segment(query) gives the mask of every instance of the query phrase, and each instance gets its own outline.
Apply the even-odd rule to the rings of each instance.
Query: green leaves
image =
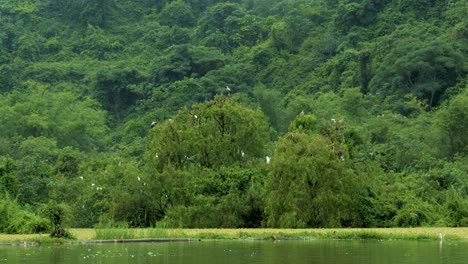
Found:
[[[156,161],[160,169],[169,164],[173,165],[179,168],[190,164],[209,168],[244,163],[249,159],[261,157],[267,136],[266,118],[259,112],[241,106],[234,98],[229,96],[219,95],[214,100],[201,104],[193,105],[191,109],[184,109],[172,118],[157,126],[154,133],[150,151],[152,159]]]
[[[195,227],[241,227],[276,226],[288,227],[434,225],[466,226],[466,156],[467,152],[466,39],[465,0],[385,1],[330,0],[326,1],[252,0],[162,0],[116,1],[112,0],[28,1],[7,0],[0,3],[0,189],[16,199],[20,213],[26,207],[33,212],[51,200],[69,205],[72,225],[90,227],[99,222],[137,227],[160,225]],[[30,214],[13,214],[22,221],[11,223],[12,231],[36,222]]]
[[[334,152],[331,142],[323,136],[307,134],[300,130],[293,130],[280,139],[277,144],[272,159],[270,177],[267,181],[266,188],[267,193],[265,210],[268,216],[268,226],[275,227],[296,227],[341,226],[340,221],[349,217],[350,212],[346,212],[345,206],[350,206],[346,201],[354,190],[352,185],[348,185],[352,172],[346,169],[344,161]]]
[[[451,99],[448,106],[439,110],[437,114],[437,122],[442,131],[442,142],[444,142],[448,148],[446,150],[450,156],[460,155],[465,157],[468,152],[468,136],[467,138],[468,130],[468,96],[465,94],[461,94]]]
[[[192,27],[195,22],[195,18],[193,12],[188,4],[187,4],[182,0],[175,0],[164,6],[159,15],[161,24],[164,25],[172,26],[176,25],[182,27]]]
[[[392,93],[403,95],[410,93],[414,94],[417,98],[425,100],[429,108],[438,105],[446,89],[456,84],[456,79],[460,76],[463,65],[463,60],[460,53],[456,52],[447,42],[433,41],[428,43],[416,42],[401,42],[386,58],[371,81],[370,86],[371,91],[375,93],[379,92],[384,95],[388,95]]]

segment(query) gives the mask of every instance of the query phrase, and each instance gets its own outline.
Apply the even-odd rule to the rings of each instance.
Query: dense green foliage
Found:
[[[162,1],[84,0],[5,0],[0,3],[0,232],[39,232],[52,228],[56,231],[63,225],[81,227],[122,225],[132,227],[160,226],[177,227],[385,227],[408,226],[468,226],[468,26],[466,0],[395,1],[387,0],[166,0]]]

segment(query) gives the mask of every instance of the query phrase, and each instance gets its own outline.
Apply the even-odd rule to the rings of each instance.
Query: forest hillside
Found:
[[[0,4],[0,233],[42,232],[51,229],[50,215],[56,215],[68,227],[121,226],[136,227],[361,227],[468,226],[468,9],[466,0],[228,0],[2,0]]]

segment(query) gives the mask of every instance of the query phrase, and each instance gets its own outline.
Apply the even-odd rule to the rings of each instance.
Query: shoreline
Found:
[[[439,227],[418,227],[416,228],[343,228],[311,229],[202,229],[183,229],[179,228],[175,229],[157,228],[122,228],[68,229],[75,239],[62,239],[50,238],[48,234],[32,234],[20,235],[0,234],[0,246],[31,246],[43,244],[84,244],[117,243],[158,242],[192,242],[204,240],[325,240],[329,239],[340,240],[440,240],[440,233],[443,240],[468,240],[468,227],[453,228]]]

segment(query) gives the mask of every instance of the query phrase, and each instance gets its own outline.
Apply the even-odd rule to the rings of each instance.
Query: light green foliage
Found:
[[[299,129],[293,129],[278,141],[272,160],[270,178],[267,183],[266,213],[268,217],[268,226],[275,227],[334,227],[343,225],[350,217],[351,201],[352,186],[349,185],[353,172],[346,168],[345,161],[332,149],[333,143],[326,138],[317,134],[311,135],[303,130],[305,126],[300,126]]]
[[[0,217],[0,232],[3,233],[21,234],[28,233],[41,233],[45,231],[49,228],[49,224],[47,220],[32,213],[26,210],[19,205],[18,202],[11,198],[8,194],[2,193],[0,196],[0,213],[2,217]]]
[[[217,95],[214,100],[201,104],[194,105],[189,109],[182,110],[172,118],[159,124],[154,128],[153,137],[147,154],[149,163],[155,167],[150,167],[153,175],[160,171],[160,181],[165,184],[162,190],[162,194],[167,195],[171,205],[168,209],[164,223],[170,226],[196,227],[237,226],[259,226],[261,221],[261,211],[260,188],[262,181],[251,166],[259,158],[263,158],[265,145],[268,138],[266,122],[266,118],[260,112],[243,107],[233,97],[224,95]]]
[[[98,148],[103,146],[105,135],[107,128],[104,123],[104,112],[101,111],[95,101],[88,98],[79,101],[74,94],[67,92],[60,92],[56,93],[48,90],[46,86],[33,82],[29,82],[30,90],[26,93],[21,93],[15,91],[5,96],[0,97],[3,103],[0,107],[0,112],[2,112],[2,121],[0,125],[0,136],[5,137],[38,137],[42,136],[47,137],[56,138],[59,146],[70,146],[89,150],[93,148]]]
[[[443,137],[442,141],[447,148],[446,150],[450,156],[455,155],[465,156],[468,152],[468,96],[465,94],[461,94],[450,100],[448,106],[441,109],[438,113],[438,125],[442,131],[441,132]]]
[[[179,168],[192,164],[209,168],[242,164],[254,158],[262,157],[267,137],[268,139],[266,120],[263,114],[257,111],[246,108],[237,103],[235,98],[223,95],[217,95],[214,100],[201,104],[194,105],[189,109],[184,109],[171,119],[165,121],[157,126],[154,133],[150,151],[150,157],[155,163],[159,171],[169,164]]]

